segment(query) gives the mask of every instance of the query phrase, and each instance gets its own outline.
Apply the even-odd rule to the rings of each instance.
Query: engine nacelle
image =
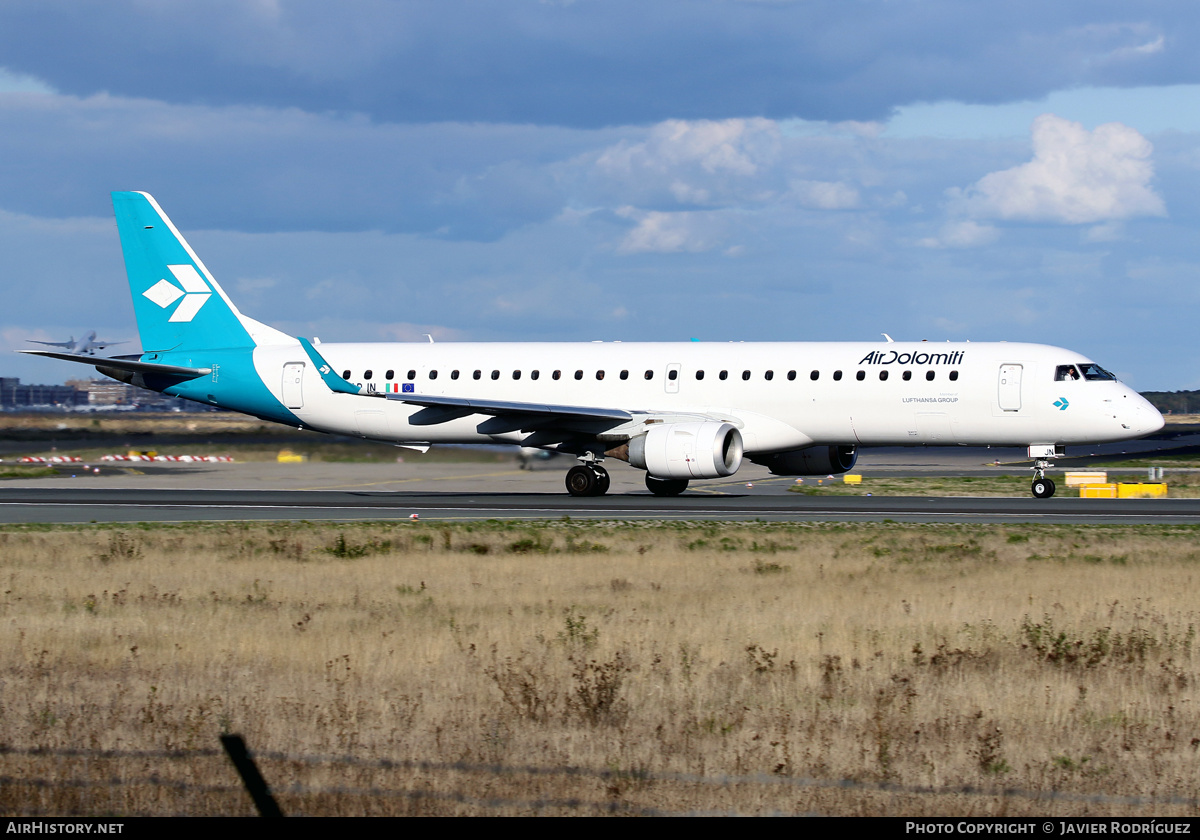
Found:
[[[803,476],[838,474],[845,473],[854,467],[857,457],[857,452],[855,446],[812,446],[806,448],[752,458],[753,462],[766,466],[774,475]]]
[[[631,439],[629,443],[628,460],[631,465],[646,470],[652,477],[667,479],[696,479],[726,477],[735,473],[741,465],[743,454],[743,444],[740,432],[730,423],[715,421],[675,423],[652,426],[647,433]]]

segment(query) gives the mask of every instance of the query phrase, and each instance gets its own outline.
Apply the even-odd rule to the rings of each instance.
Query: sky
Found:
[[[57,383],[82,373],[76,365],[16,355],[32,339],[59,341],[93,331],[135,353],[137,336],[109,194],[130,188],[152,193],[244,313],[292,333],[333,341],[438,341],[698,340],[1008,340],[1056,344],[1089,356],[1140,390],[1200,389],[1195,329],[1200,293],[1200,9],[1190,2],[855,0],[343,0],[5,0],[0,18],[0,375]]]

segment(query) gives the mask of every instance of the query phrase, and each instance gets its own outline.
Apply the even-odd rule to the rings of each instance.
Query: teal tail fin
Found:
[[[112,192],[113,203],[143,351],[149,353],[224,348],[247,348],[262,344],[295,343],[295,339],[241,314],[154,199],[146,192]]]

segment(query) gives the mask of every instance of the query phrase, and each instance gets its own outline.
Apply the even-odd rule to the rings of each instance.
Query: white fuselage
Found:
[[[747,454],[781,452],[813,445],[1065,445],[1133,439],[1161,429],[1164,419],[1144,398],[1116,380],[1056,380],[1058,367],[1091,363],[1077,352],[1051,346],[1019,343],[595,343],[502,343],[320,344],[317,349],[339,375],[368,393],[393,392],[487,400],[618,409],[659,414],[695,414],[730,421],[740,429]],[[488,416],[470,415],[434,424],[411,424],[420,407],[401,402],[333,392],[326,386],[300,346],[265,345],[254,349],[255,368],[267,387],[307,428],[400,443],[523,443],[530,431],[498,429]]]

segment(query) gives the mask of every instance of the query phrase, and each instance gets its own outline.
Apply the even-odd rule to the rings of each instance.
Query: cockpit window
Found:
[[[1098,365],[1089,363],[1082,363],[1078,365],[1060,365],[1056,367],[1055,381],[1073,381],[1083,379],[1090,381],[1116,381],[1116,377],[1111,373]]]
[[[1080,366],[1084,379],[1091,381],[1116,381],[1116,377],[1110,372],[1095,364],[1082,364]]]

